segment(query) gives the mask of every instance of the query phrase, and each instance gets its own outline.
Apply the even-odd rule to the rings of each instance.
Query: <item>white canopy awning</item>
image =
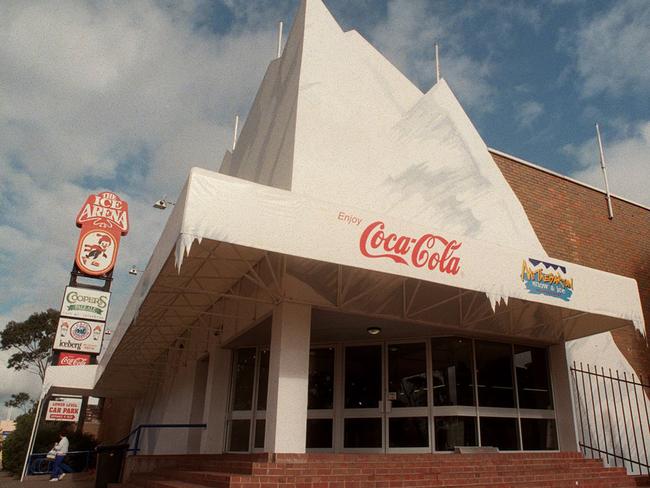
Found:
[[[115,393],[119,386],[138,385],[138,376],[151,377],[169,357],[161,355],[183,341],[183,333],[192,327],[202,327],[208,333],[213,330],[208,322],[202,323],[203,316],[229,316],[226,309],[217,314],[212,307],[269,254],[285,256],[293,262],[291,271],[316,291],[337,272],[327,267],[340,266],[362,277],[355,286],[370,291],[371,306],[380,308],[394,290],[394,283],[407,280],[422,286],[429,304],[439,318],[437,323],[425,315],[407,318],[412,322],[441,324],[450,330],[487,333],[492,326],[498,334],[534,338],[547,343],[579,338],[633,324],[640,331],[645,330],[636,280],[564,261],[545,258],[542,263],[528,250],[482,242],[413,222],[403,222],[365,210],[342,206],[194,167],[162,236],[141,278],[99,367],[97,394]],[[559,277],[572,287],[569,299],[530,291],[522,272],[526,267]],[[467,295],[492,303],[481,318],[463,323],[457,316],[445,320],[442,306],[447,303],[452,310]],[[269,289],[255,300],[269,308],[281,298],[279,288],[270,284]],[[443,240],[453,244],[453,252],[445,260]],[[401,236],[405,252],[386,251],[395,247]],[[502,328],[497,318],[510,317],[509,326]],[[326,300],[315,300],[315,305],[327,308]],[[375,232],[382,229],[383,239]],[[272,278],[259,280],[272,283]]]
[[[515,298],[585,313],[630,321],[641,333],[645,331],[638,286],[635,280],[568,262],[536,255],[534,250],[510,248],[507,242],[502,246],[470,239],[439,228],[433,229],[415,222],[406,222],[365,210],[318,200],[290,192],[195,168],[190,175],[183,201],[179,203],[183,215],[176,247],[176,263],[180,270],[184,255],[188,254],[194,241],[209,239],[277,253],[412,278],[468,290],[484,292],[495,305],[501,299],[506,305],[509,298]],[[524,272],[535,273],[540,270],[543,277],[538,287],[527,282]],[[568,298],[555,296],[550,287],[567,290]],[[587,329],[584,334],[573,332],[572,339],[594,333]],[[555,281],[545,281],[552,276],[556,277]],[[543,293],[538,291],[548,284]],[[561,282],[572,285],[565,288]]]

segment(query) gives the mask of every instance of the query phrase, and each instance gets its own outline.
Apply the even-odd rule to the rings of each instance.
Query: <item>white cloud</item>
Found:
[[[650,86],[650,29],[650,2],[643,0],[628,0],[611,3],[611,8],[602,14],[596,16],[581,26],[564,47],[576,56],[576,68],[586,96],[593,96],[603,92],[617,96],[631,92],[636,93],[647,93]]]
[[[528,101],[519,105],[517,109],[516,119],[519,124],[525,127],[530,126],[537,118],[543,114],[544,110],[543,106],[539,103],[535,101]]]
[[[637,125],[631,134],[608,140],[607,134],[603,133],[605,157],[606,158],[610,191],[614,194],[629,199],[650,207],[650,193],[647,186],[650,182],[650,121],[645,121]],[[600,167],[598,148],[595,139],[578,146],[568,146],[565,150],[576,157],[582,167],[570,176],[599,188],[604,188],[602,171]]]
[[[2,88],[0,113],[0,329],[10,320],[24,320],[31,312],[58,307],[69,276],[78,232],[73,221],[87,194],[110,188],[130,203],[131,231],[121,242],[108,326],[115,324],[136,281],[125,272],[131,263],[143,268],[170,212],[156,212],[150,204],[166,193],[173,201],[193,165],[216,170],[231,139],[234,112],[244,116],[275,49],[275,22],[253,28],[243,20],[228,34],[216,34],[193,24],[203,4],[194,1],[161,3],[145,0],[117,3],[64,0],[57,2],[4,2],[0,19],[0,84]],[[32,388],[31,378],[4,368],[8,355],[0,353],[0,396]]]
[[[463,52],[462,41],[457,32],[458,23],[463,19],[438,16],[429,11],[429,3],[423,0],[392,0],[388,2],[386,18],[372,29],[370,35],[377,48],[394,64],[410,78],[426,88],[435,82],[434,42],[440,41],[440,57],[441,73],[459,97],[462,103],[481,111],[490,110],[489,96],[492,92],[488,79],[491,73],[488,61],[477,61]]]

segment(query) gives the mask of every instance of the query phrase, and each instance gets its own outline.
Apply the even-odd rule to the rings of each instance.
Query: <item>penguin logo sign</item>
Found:
[[[105,273],[113,268],[116,256],[116,242],[113,235],[105,231],[94,229],[82,235],[78,245],[76,262],[81,270],[85,273],[91,275],[100,275]]]
[[[87,322],[79,321],[73,324],[70,330],[71,337],[78,341],[83,341],[90,337],[91,331],[91,326]]]

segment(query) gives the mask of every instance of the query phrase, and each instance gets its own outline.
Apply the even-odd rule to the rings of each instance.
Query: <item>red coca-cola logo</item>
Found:
[[[61,353],[59,357],[57,365],[60,366],[75,366],[86,365],[90,363],[90,356],[83,354]]]
[[[385,233],[385,222],[377,221],[370,224],[362,233],[359,244],[361,253],[368,258],[388,258],[399,264],[411,265],[417,268],[426,268],[453,275],[457,274],[460,269],[460,258],[454,255],[455,251],[461,247],[462,243],[455,240],[448,240],[441,236],[429,233],[423,235],[419,237],[399,236],[394,233]]]

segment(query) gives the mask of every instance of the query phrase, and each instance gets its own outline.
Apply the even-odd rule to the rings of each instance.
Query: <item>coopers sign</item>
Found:
[[[61,309],[61,315],[67,317],[87,319],[91,320],[106,321],[111,292],[105,292],[87,288],[83,288],[68,286],[65,291],[63,302]]]

